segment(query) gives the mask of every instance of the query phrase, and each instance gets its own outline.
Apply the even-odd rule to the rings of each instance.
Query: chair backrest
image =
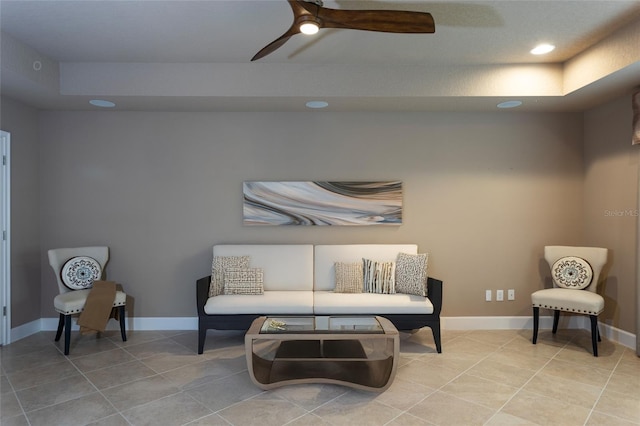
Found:
[[[48,250],[49,263],[54,271],[57,281],[60,294],[65,293],[73,290],[64,285],[61,276],[61,271],[65,263],[71,258],[79,256],[85,256],[93,258],[100,264],[102,271],[102,275],[101,279],[103,279],[105,275],[105,266],[109,259],[109,247],[96,246],[96,247],[62,248]]]
[[[584,289],[595,293],[601,272],[607,261],[608,253],[608,249],[596,247],[557,246],[545,246],[544,251],[545,258],[551,268],[561,258],[569,256],[573,256],[581,258],[587,261],[591,267],[593,272],[593,277],[591,283]],[[555,281],[553,281],[554,287],[558,287]]]

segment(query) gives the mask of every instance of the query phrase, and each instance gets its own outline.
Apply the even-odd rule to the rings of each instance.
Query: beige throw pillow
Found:
[[[263,282],[263,268],[226,268],[224,275],[224,295],[256,295],[264,293]]]
[[[211,281],[209,291],[209,297],[213,297],[218,295],[223,294],[224,282],[224,271],[228,268],[249,268],[250,256],[214,256],[212,264],[212,270]]]
[[[335,272],[335,287],[334,292],[339,293],[363,293],[363,263],[359,262],[349,263],[337,262],[334,264]]]

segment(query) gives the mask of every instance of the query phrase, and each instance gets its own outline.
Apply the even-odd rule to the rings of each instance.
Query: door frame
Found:
[[[10,191],[11,186],[10,181],[10,133],[0,130],[0,165],[1,169],[0,174],[0,303],[0,345],[5,345],[11,343],[11,261],[10,250],[11,246],[10,241],[10,202],[11,198]]]

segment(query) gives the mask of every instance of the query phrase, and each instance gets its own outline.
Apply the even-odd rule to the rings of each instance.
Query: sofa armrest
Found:
[[[439,317],[441,310],[442,306],[443,292],[443,281],[430,277],[428,277],[427,283],[427,287],[428,297],[434,307],[434,315]]]
[[[205,316],[204,308],[209,296],[209,287],[211,280],[211,276],[207,276],[199,279],[196,283],[197,289],[196,295],[197,297],[197,306],[198,316]]]

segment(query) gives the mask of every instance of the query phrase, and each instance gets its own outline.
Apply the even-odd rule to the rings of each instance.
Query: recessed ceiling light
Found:
[[[507,108],[513,108],[522,105],[522,101],[512,100],[511,101],[507,101],[497,104],[497,107],[500,108],[504,109]]]
[[[538,55],[549,53],[555,49],[555,46],[550,44],[541,44],[539,45],[538,45],[530,51],[531,54]]]
[[[328,102],[324,101],[309,101],[306,103],[306,107],[315,109],[324,108],[328,106]]]
[[[105,108],[110,108],[115,107],[115,103],[114,103],[110,101],[98,99],[93,99],[95,100],[90,100],[89,103],[94,106]]]

